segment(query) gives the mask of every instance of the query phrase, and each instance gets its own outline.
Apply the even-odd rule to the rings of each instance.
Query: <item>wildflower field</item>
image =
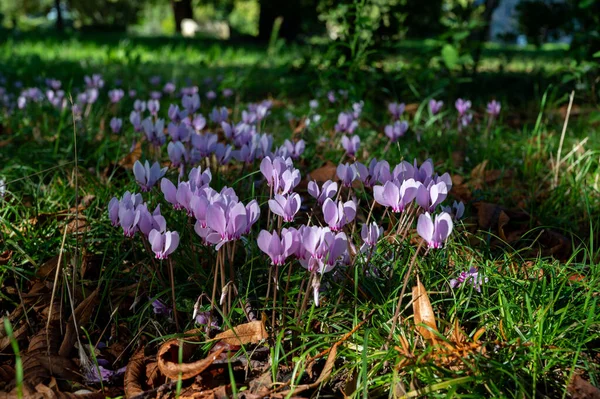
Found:
[[[360,71],[350,80],[330,66],[312,65],[304,49],[162,40],[152,47],[126,39],[106,44],[80,39],[34,41],[15,37],[0,46],[0,398],[221,398],[554,397],[597,398],[600,394],[600,229],[600,117],[588,94],[550,85],[523,99],[517,90],[494,91],[472,85],[435,88],[435,77],[414,88],[411,78],[388,79],[396,72]]]

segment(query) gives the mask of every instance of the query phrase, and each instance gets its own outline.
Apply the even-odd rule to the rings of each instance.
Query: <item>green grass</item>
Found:
[[[321,306],[312,305],[296,320],[297,299],[302,297],[308,274],[295,260],[280,268],[280,284],[284,286],[291,266],[290,290],[277,301],[278,332],[269,339],[272,381],[292,380],[296,384],[313,382],[326,359],[315,362],[312,380],[306,372],[309,358],[327,349],[374,310],[370,320],[339,347],[331,379],[313,393],[325,397],[342,389],[352,397],[391,397],[391,392],[440,397],[563,397],[571,375],[580,373],[595,386],[600,385],[600,316],[597,311],[600,291],[600,261],[598,247],[600,218],[598,129],[584,117],[572,117],[565,139],[558,186],[552,186],[552,165],[557,153],[562,121],[553,111],[565,101],[560,91],[550,91],[544,102],[523,110],[505,101],[501,117],[486,140],[485,103],[473,102],[479,116],[472,127],[458,133],[452,109],[454,85],[434,96],[446,100],[445,115],[432,122],[425,107],[418,117],[410,116],[411,131],[385,153],[385,100],[368,97],[375,92],[368,90],[359,134],[363,142],[359,160],[387,159],[392,166],[404,159],[434,159],[437,172],[463,176],[472,184],[471,171],[486,160],[487,169],[505,177],[470,188],[466,219],[457,226],[446,248],[416,257],[416,271],[430,298],[442,342],[457,321],[470,341],[477,331],[485,331],[466,356],[439,358],[440,348],[425,341],[415,329],[411,301],[417,273],[411,276],[400,310],[401,319],[389,343],[387,339],[405,277],[416,247],[409,242],[381,242],[369,261],[374,271],[365,278],[360,271],[365,260],[357,257],[356,268],[323,275]],[[274,134],[276,146],[293,135],[285,112],[300,116],[309,113],[305,100],[316,95],[327,72],[316,72],[305,65],[294,66],[307,50],[301,47],[286,48],[274,58],[267,57],[266,48],[252,44],[224,44],[166,39],[116,38],[41,39],[27,36],[6,41],[0,48],[0,65],[7,67],[7,75],[33,85],[38,77],[62,77],[73,89],[82,87],[82,75],[102,71],[108,84],[89,116],[73,125],[71,113],[36,105],[0,115],[0,140],[12,140],[0,148],[0,177],[6,179],[8,192],[0,208],[0,253],[6,249],[14,251],[8,265],[0,265],[0,308],[11,311],[21,305],[19,297],[10,286],[25,294],[40,265],[60,251],[65,221],[55,214],[76,205],[76,196],[95,196],[83,212],[90,228],[83,235],[67,234],[65,253],[76,254],[77,290],[84,294],[99,286],[101,300],[85,329],[93,343],[112,339],[136,346],[142,336],[154,346],[176,334],[174,323],[152,313],[151,298],[171,303],[166,264],[147,253],[139,236],[128,240],[108,220],[106,206],[112,197],[139,190],[130,171],[113,166],[128,153],[134,134],[127,119],[132,105],[127,99],[116,108],[107,105],[105,92],[118,76],[144,96],[149,92],[148,77],[157,74],[180,83],[189,75],[199,86],[203,77],[224,74],[220,87],[234,87],[237,97],[226,104],[238,116],[247,102],[270,94],[279,101],[261,129]],[[170,229],[179,230],[182,243],[174,255],[177,306],[183,330],[195,327],[190,318],[198,295],[212,293],[214,250],[201,245],[186,214],[171,210],[157,187],[143,197],[154,206],[159,203]],[[265,226],[264,220],[238,245],[234,260],[239,297],[271,320],[271,298],[266,298],[269,262],[255,244],[256,233]],[[350,104],[329,105],[322,92],[318,111],[323,117],[318,126],[301,132],[308,150],[296,164],[304,176],[327,160],[337,163],[344,153],[332,132],[338,113]],[[213,174],[215,188],[232,185],[244,203],[256,197],[265,216],[268,195],[253,168],[233,167]],[[530,218],[521,222],[515,217],[506,228],[522,229],[522,238],[502,244],[497,227],[480,229],[475,205],[482,202],[496,203],[507,209],[526,211]],[[468,286],[451,290],[448,281],[473,265],[488,279],[480,293]],[[543,230],[558,232],[568,241],[568,252],[551,255],[552,244],[543,240]],[[246,320],[240,304],[236,303],[221,325],[236,325]],[[114,113],[124,119],[124,134],[109,134],[108,122]],[[369,213],[368,194],[358,190],[362,218]],[[434,91],[418,86],[415,101],[424,103]],[[378,208],[373,215],[383,227],[396,227]],[[519,124],[511,123],[512,116],[522,111],[529,115]],[[134,296],[114,295],[115,290],[131,286]],[[94,257],[82,273],[82,251]],[[393,97],[390,86],[383,85],[378,93],[385,98]],[[60,297],[67,306],[66,284],[58,283]],[[169,100],[163,100],[160,113],[165,118]],[[208,114],[211,108],[204,99],[200,113]],[[166,176],[176,182],[178,171],[171,169]],[[455,161],[456,150],[463,150],[463,161]],[[43,317],[33,310],[30,316],[39,322]],[[385,75],[378,81],[400,83]],[[485,98],[494,97],[495,91],[485,90]],[[145,143],[142,159],[150,157]],[[200,310],[211,308],[205,298]],[[20,340],[21,353],[29,340]],[[128,355],[114,365],[124,366]],[[233,381],[234,369],[225,371]],[[243,381],[234,382],[239,393]],[[587,138],[579,150],[570,151]],[[64,275],[72,283],[72,273]]]

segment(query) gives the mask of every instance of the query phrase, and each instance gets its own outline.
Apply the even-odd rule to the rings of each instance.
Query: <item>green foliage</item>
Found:
[[[68,4],[71,9],[76,15],[78,21],[82,26],[111,27],[114,29],[123,29],[129,25],[137,22],[144,3],[144,0],[96,0],[92,1],[86,0],[68,0]]]

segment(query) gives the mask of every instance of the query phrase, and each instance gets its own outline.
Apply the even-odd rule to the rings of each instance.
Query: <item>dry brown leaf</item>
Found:
[[[96,289],[75,308],[75,319],[79,325],[84,325],[89,321],[98,301],[98,289]],[[75,328],[73,320],[73,315],[71,315],[66,326],[66,331],[58,354],[63,357],[69,357],[70,353],[74,346],[76,339],[76,335],[78,332]]]
[[[11,258],[13,254],[13,251],[8,249],[1,253],[0,254],[0,265],[4,265],[8,264],[8,263]]]
[[[314,170],[309,173],[310,179],[314,180],[319,183],[322,183],[328,180],[336,180],[337,169],[337,165],[330,161],[327,161],[324,165]]]
[[[0,333],[0,347],[0,352],[4,351],[11,343],[12,338],[19,341],[27,336],[28,329],[28,325],[24,322],[21,326],[13,330],[13,336],[11,337],[6,336],[2,337],[3,330]],[[3,329],[3,325],[2,328]]]
[[[175,380],[179,378],[184,379],[192,378],[206,370],[225,349],[225,347],[221,347],[218,351],[212,352],[204,359],[190,363],[184,362],[190,357],[192,345],[184,345],[181,351],[185,352],[182,358],[182,363],[179,363],[179,349],[181,340],[177,339],[172,339],[163,344],[158,351],[157,358],[158,366],[161,372],[167,377]]]
[[[141,347],[131,358],[128,363],[126,369],[124,376],[124,383],[125,397],[128,399],[132,398],[143,393],[144,391],[141,384],[143,378],[144,366],[144,347]]]
[[[255,321],[240,325],[216,335],[213,340],[219,340],[225,344],[234,345],[243,345],[251,343],[257,343],[269,337],[268,335],[263,321]]]
[[[412,290],[414,319],[417,331],[426,339],[435,342],[437,338],[436,334],[433,331],[438,332],[436,325],[434,313],[425,288],[419,280],[417,284]],[[430,328],[426,328],[424,325],[428,326]]]
[[[134,149],[128,154],[118,162],[118,165],[126,169],[133,169],[133,164],[141,158],[142,152],[142,143],[140,139],[135,145]]]
[[[579,375],[575,375],[569,384],[567,390],[571,396],[572,399],[600,399],[600,389],[594,386],[580,376]]]

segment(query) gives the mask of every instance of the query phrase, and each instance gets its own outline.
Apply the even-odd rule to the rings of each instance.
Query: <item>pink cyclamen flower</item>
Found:
[[[481,286],[489,281],[487,277],[480,276],[478,271],[475,267],[471,267],[468,272],[461,272],[457,278],[458,279],[451,279],[449,283],[451,288],[454,288],[462,286],[466,284],[471,283],[477,292],[481,292]]]
[[[360,137],[357,135],[351,136],[353,137],[348,138],[348,136],[344,135],[341,140],[342,147],[345,149],[347,155],[350,156],[354,156],[358,150],[359,150],[361,141],[360,142]]]
[[[229,88],[226,88],[222,90],[222,94],[224,98],[227,98],[232,96],[233,94],[233,90]]]
[[[268,201],[269,206],[272,212],[277,215],[283,217],[285,222],[289,222],[293,221],[294,217],[299,210],[301,205],[301,200],[300,195],[296,193],[293,193],[286,197],[286,196],[279,194],[275,194],[274,198]]]
[[[114,90],[110,90],[108,93],[109,98],[112,103],[117,103],[123,98],[125,93],[124,92],[122,89],[112,89]]]
[[[337,166],[336,172],[337,176],[342,182],[345,187],[350,187],[354,180],[358,179],[358,171],[355,165],[351,165],[347,163],[345,164],[341,164]]]
[[[316,181],[310,181],[307,188],[309,195],[316,199],[319,205],[323,205],[326,199],[333,198],[336,194],[338,190],[338,183],[328,180],[323,183],[321,190]]]
[[[465,209],[465,205],[462,201],[460,202],[454,201],[452,207],[448,206],[444,207],[442,207],[442,211],[446,212],[452,215],[453,219],[457,220],[461,219],[464,214]]]
[[[417,204],[425,210],[432,213],[436,206],[445,200],[448,194],[448,187],[444,181],[440,181],[436,183],[432,181],[428,186],[420,185],[417,192],[416,199]]]
[[[419,188],[422,184],[411,178],[404,181],[400,185],[397,180],[392,181],[388,181],[382,186],[373,186],[373,193],[375,201],[380,204],[387,207],[391,207],[393,212],[401,212],[405,209],[407,205],[415,199]]]
[[[322,208],[324,219],[332,231],[339,231],[347,224],[353,221],[356,215],[356,204],[352,201],[348,201],[344,203],[338,200],[337,205],[332,199],[328,198],[324,202]]]
[[[223,107],[219,108],[215,107],[213,109],[209,115],[209,119],[218,126],[219,124],[220,126],[222,122],[226,122],[228,118],[228,111],[226,107]]]
[[[185,147],[182,142],[179,141],[175,142],[169,142],[167,147],[168,155],[173,167],[177,168],[185,162],[187,162],[189,158],[188,153]]]
[[[270,257],[273,265],[280,265],[284,264],[286,258],[294,254],[300,243],[295,229],[287,229],[283,228],[281,234],[281,238],[275,230],[272,234],[265,230],[263,230],[258,234],[257,243],[260,249]]]
[[[179,234],[176,232],[167,231],[163,233],[156,230],[151,230],[148,236],[148,239],[151,245],[152,251],[154,252],[157,259],[166,259],[172,253],[176,250],[179,244]]]
[[[156,99],[152,99],[147,101],[147,108],[151,115],[156,116],[157,116],[158,112],[160,108],[160,102]]]
[[[148,209],[146,204],[141,204],[135,209],[140,211],[140,218],[138,224],[138,228],[147,238],[152,230],[156,230],[162,233],[166,231],[166,222],[165,218],[161,215],[160,210],[159,204],[151,214]]]
[[[417,232],[428,244],[429,248],[440,248],[452,232],[453,226],[452,217],[447,213],[443,212],[435,216],[435,220],[432,220],[431,216],[428,211],[419,216],[417,224]]]
[[[436,101],[435,99],[431,99],[428,105],[431,115],[436,115],[440,111],[443,106],[443,101]]]
[[[399,103],[393,102],[395,103],[390,103],[388,106],[388,110],[394,120],[399,120],[402,114],[404,113],[405,109],[405,104],[403,103]]]
[[[501,105],[498,101],[494,100],[493,100],[487,104],[486,112],[490,115],[496,118],[499,114],[501,109]]]
[[[386,136],[389,138],[391,142],[395,142],[401,137],[405,134],[409,126],[407,121],[397,121],[391,125],[386,125],[384,131]]]
[[[110,127],[113,133],[119,133],[122,127],[122,119],[114,117],[113,117],[110,122]]]
[[[306,145],[305,141],[303,140],[302,139],[295,143],[291,142],[291,141],[286,139],[284,143],[284,147],[285,147],[288,153],[289,157],[290,157],[295,160],[299,159],[300,155],[301,156],[305,149]]]
[[[371,224],[363,224],[361,230],[361,237],[363,241],[365,247],[374,247],[379,239],[383,233],[383,227],[378,226],[376,222],[372,222]]]
[[[352,134],[358,126],[358,122],[356,121],[351,113],[341,112],[338,116],[338,122],[335,126],[335,131],[342,133]]]
[[[169,94],[170,94],[174,93],[176,89],[176,85],[172,82],[168,82],[164,85],[163,90],[163,92]]]
[[[471,101],[467,100],[464,100],[460,98],[456,100],[455,105],[456,108],[460,116],[464,116],[467,112],[471,107]]]
[[[158,180],[164,176],[168,168],[166,167],[161,169],[157,161],[151,167],[147,159],[143,165],[138,159],[134,165],[133,170],[135,178],[138,183],[143,191],[149,191],[154,185]]]

